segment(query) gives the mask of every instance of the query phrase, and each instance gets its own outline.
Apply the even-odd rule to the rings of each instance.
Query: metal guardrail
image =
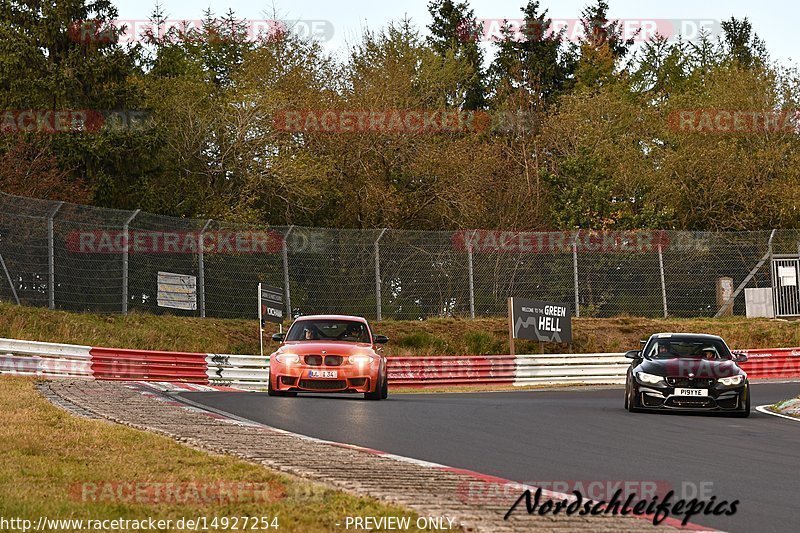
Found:
[[[154,351],[104,348],[0,338],[0,374],[32,375],[51,378],[91,378],[104,380],[165,381],[229,386],[247,390],[265,390],[269,374],[269,357],[244,355]],[[597,353],[593,354],[557,354],[505,356],[388,357],[389,382],[392,386],[409,387],[488,385],[524,386],[529,385],[598,384],[623,384],[630,361],[620,353]],[[744,350],[750,359],[741,365],[751,378],[800,378],[800,348]]]
[[[86,346],[59,344],[33,341],[23,341],[0,338],[0,374],[32,375],[46,377],[92,378],[93,374],[90,347]]]

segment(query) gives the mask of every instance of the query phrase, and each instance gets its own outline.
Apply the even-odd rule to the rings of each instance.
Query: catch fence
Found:
[[[442,231],[368,230],[240,225],[213,220],[174,218],[137,211],[114,210],[0,194],[0,299],[55,309],[107,313],[147,312],[197,316],[256,318],[258,282],[284,289],[284,304],[292,316],[322,313],[354,314],[373,319],[421,319],[429,317],[504,316],[509,296],[570,303],[574,313],[584,317],[608,317],[613,315],[703,317],[719,314],[716,280],[731,277],[734,287],[772,287],[769,261],[755,268],[771,254],[799,254],[800,232],[793,230],[742,232],[614,231],[516,232],[477,230]],[[184,310],[158,306],[158,272],[195,276],[193,299]],[[744,294],[740,292],[734,303],[734,313],[744,315]]]

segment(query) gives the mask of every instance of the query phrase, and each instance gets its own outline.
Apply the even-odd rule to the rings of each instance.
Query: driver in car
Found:
[[[658,346],[658,355],[661,356],[665,355],[665,354],[669,353],[669,345],[666,343],[660,343]]]
[[[352,324],[347,327],[341,338],[344,340],[349,340],[357,342],[363,342],[364,331],[362,326],[357,324]]]
[[[704,359],[709,360],[715,360],[716,358],[716,354],[715,350],[709,347],[707,347],[703,349],[702,354]]]

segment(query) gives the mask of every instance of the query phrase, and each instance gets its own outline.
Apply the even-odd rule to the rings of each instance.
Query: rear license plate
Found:
[[[336,379],[338,376],[338,371],[326,371],[308,370],[308,377],[311,378]]]
[[[680,388],[676,388],[674,395],[678,396],[701,397],[708,397],[708,389],[702,389]]]

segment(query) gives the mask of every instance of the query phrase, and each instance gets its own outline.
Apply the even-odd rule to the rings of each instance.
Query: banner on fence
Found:
[[[197,310],[197,285],[195,276],[164,272],[158,272],[158,283],[157,303],[159,307],[173,308],[187,310]]]

